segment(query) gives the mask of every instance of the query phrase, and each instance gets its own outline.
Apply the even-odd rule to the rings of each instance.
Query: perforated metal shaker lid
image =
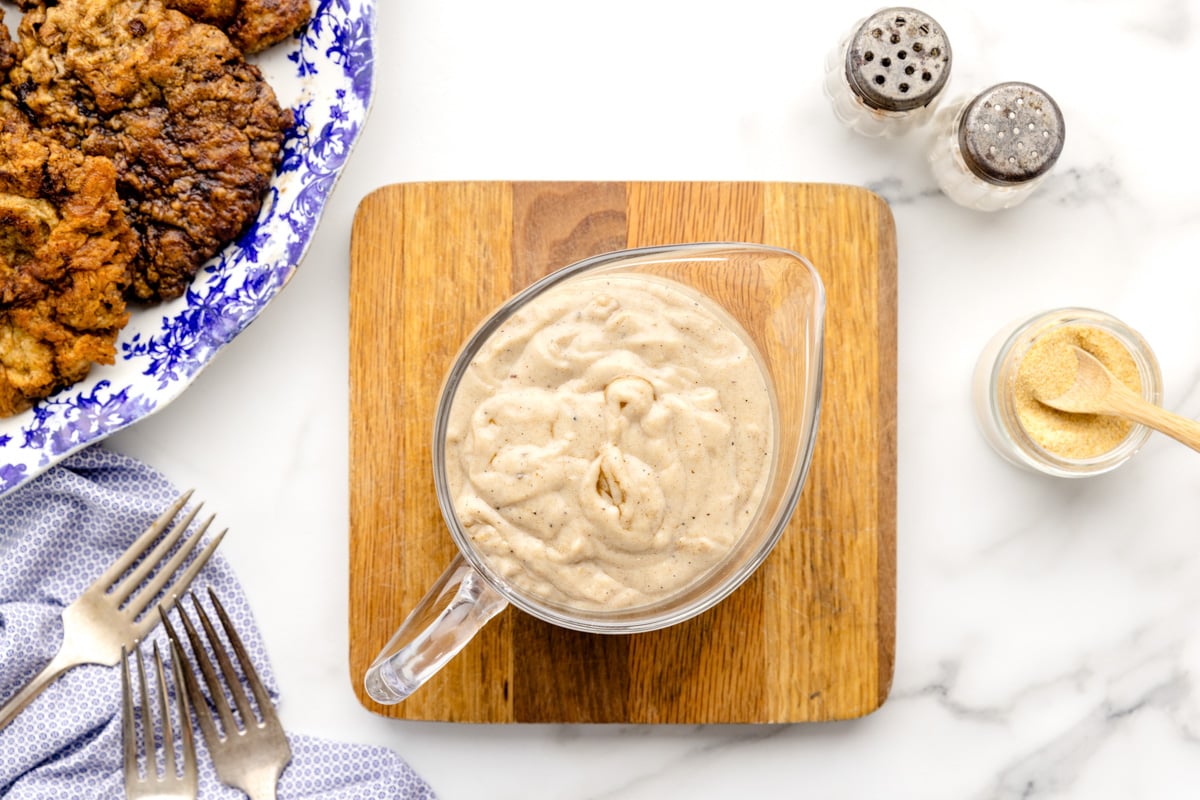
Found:
[[[845,68],[850,86],[865,104],[878,110],[900,112],[922,107],[933,101],[945,85],[950,75],[952,56],[949,42],[940,25],[928,14],[909,7],[892,7],[878,11],[862,23],[848,43]]]
[[[1053,99],[1037,86],[1020,82],[1009,82],[996,85],[980,93],[963,110],[958,129],[959,146],[968,169],[986,181],[1000,185],[1021,183],[1039,177],[1051,169],[1061,153],[1065,135],[1065,127],[1062,113]]]

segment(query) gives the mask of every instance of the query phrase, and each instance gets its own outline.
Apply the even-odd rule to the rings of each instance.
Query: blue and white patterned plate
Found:
[[[86,380],[54,394],[22,414],[0,420],[0,495],[10,492],[76,450],[105,438],[163,407],[180,394],[223,346],[253,321],[293,275],[311,240],[326,202],[366,118],[374,89],[375,0],[319,0],[313,18],[301,35],[251,59],[260,67],[282,104],[293,109],[296,123],[284,143],[283,159],[255,225],[202,268],[186,295],[168,303],[132,310],[130,321],[118,339],[116,364],[94,367]]]

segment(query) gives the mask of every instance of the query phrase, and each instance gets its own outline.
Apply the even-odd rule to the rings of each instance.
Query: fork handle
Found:
[[[60,649],[48,664],[34,678],[12,697],[0,709],[0,730],[2,730],[47,687],[60,675],[67,670],[82,663],[79,659],[65,649]]]

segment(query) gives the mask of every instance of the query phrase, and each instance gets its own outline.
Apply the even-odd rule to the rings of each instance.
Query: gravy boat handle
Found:
[[[482,627],[509,604],[460,554],[451,563],[397,630],[366,672],[364,682],[365,691],[376,702],[387,705],[396,704],[407,698],[463,649]]]

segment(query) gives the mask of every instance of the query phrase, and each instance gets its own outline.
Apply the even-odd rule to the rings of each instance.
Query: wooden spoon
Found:
[[[1147,401],[1116,378],[1091,354],[1079,347],[1071,346],[1077,361],[1077,369],[1073,383],[1061,394],[1051,397],[1043,396],[1044,391],[1034,387],[1033,394],[1038,401],[1046,405],[1066,412],[1100,414],[1120,417],[1139,423],[1168,435],[1200,452],[1200,422],[1171,413]]]

